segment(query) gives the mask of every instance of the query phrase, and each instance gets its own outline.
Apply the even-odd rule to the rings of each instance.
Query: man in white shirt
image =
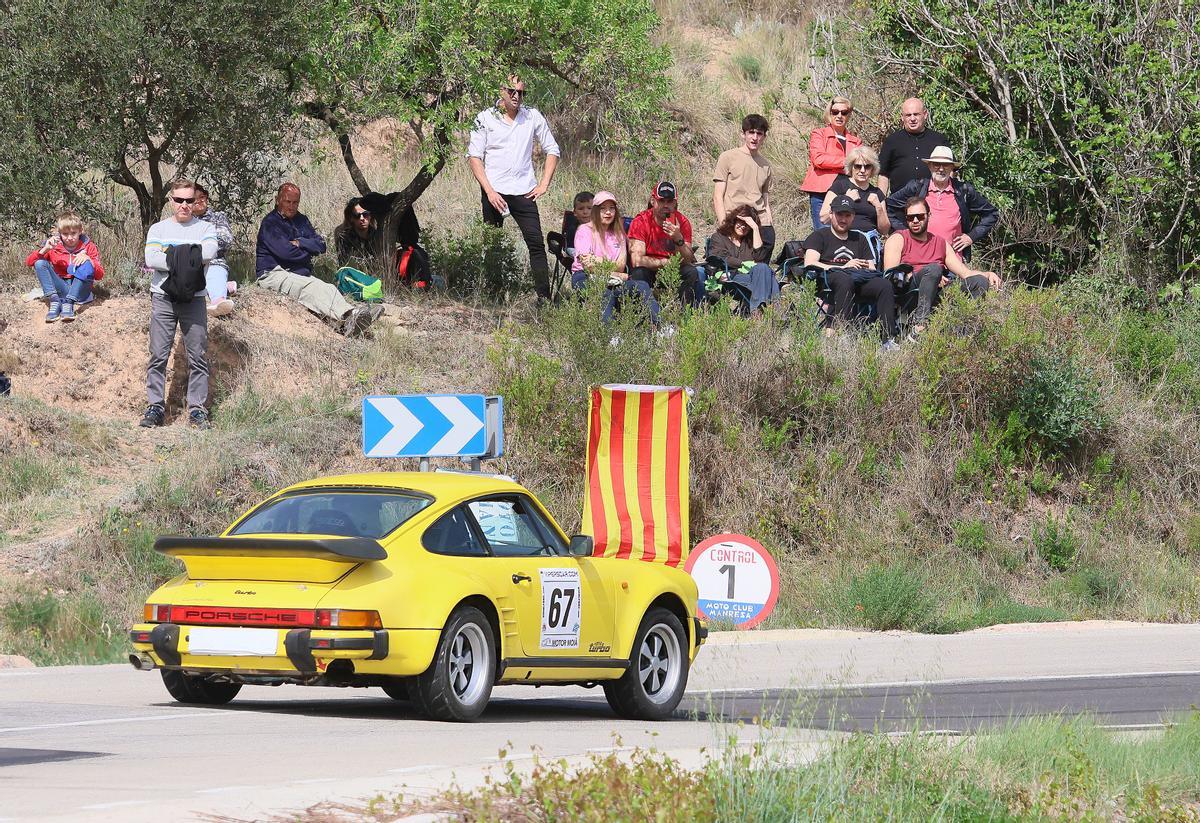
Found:
[[[197,245],[205,271],[218,253],[218,238],[214,224],[196,218],[193,214],[196,192],[195,183],[187,178],[173,181],[169,195],[172,216],[156,223],[149,228],[144,251],[145,264],[151,271],[151,311],[149,329],[150,358],[147,373],[148,407],[138,425],[149,428],[161,426],[165,423],[165,372],[177,329],[181,330],[187,355],[189,371],[187,387],[188,423],[196,428],[209,428],[209,417],[206,408],[209,386],[209,367],[207,359],[207,293],[203,278],[198,281],[198,289],[189,302],[173,302],[163,287],[171,267],[169,250],[174,246]]]
[[[522,105],[526,89],[525,81],[514,75],[509,77],[496,105],[481,112],[475,119],[469,141],[468,156],[471,171],[480,185],[483,221],[491,225],[502,226],[504,216],[511,214],[518,226],[529,251],[530,267],[539,298],[546,299],[550,296],[548,264],[536,201],[548,190],[559,159],[560,150],[543,115],[534,108]],[[534,172],[532,154],[535,138],[545,155],[543,178],[539,183]]]

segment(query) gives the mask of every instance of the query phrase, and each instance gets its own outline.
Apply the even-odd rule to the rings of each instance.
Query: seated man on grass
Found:
[[[632,268],[628,279],[646,282],[653,288],[656,284],[658,271],[665,267],[673,256],[681,257],[679,292],[680,301],[685,305],[701,305],[703,298],[703,285],[692,242],[692,228],[689,220],[678,211],[676,189],[673,183],[663,180],[654,187],[648,207],[633,219],[628,232],[628,244]]]
[[[884,249],[884,268],[889,271],[903,265],[912,266],[913,282],[918,287],[918,305],[914,314],[909,339],[914,339],[924,331],[940,290],[956,278],[963,291],[973,298],[981,297],[992,287],[999,287],[1001,280],[994,272],[970,269],[946,240],[929,232],[929,206],[924,197],[912,197],[907,200],[904,207],[904,218],[908,228],[894,232],[887,240]]]
[[[326,252],[326,241],[316,232],[308,218],[299,212],[301,191],[294,183],[284,183],[277,193],[275,209],[263,219],[257,238],[256,253],[257,284],[298,301],[306,308],[332,324],[347,337],[360,335],[382,312],[382,306],[363,304],[353,307],[333,285],[313,276],[312,258]]]

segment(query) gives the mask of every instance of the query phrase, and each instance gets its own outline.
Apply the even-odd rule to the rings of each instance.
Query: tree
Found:
[[[0,134],[0,220],[19,225],[40,222],[57,206],[70,205],[112,223],[119,219],[102,194],[106,185],[115,183],[132,193],[143,229],[159,218],[175,176],[198,176],[221,196],[222,205],[236,214],[256,208],[275,177],[295,128],[283,69],[302,41],[293,4],[283,0],[228,4],[219,0],[80,0],[66,4],[52,0],[14,0],[0,13],[0,48],[4,49],[0,94],[12,107]]]
[[[521,73],[534,91],[552,85],[567,92],[560,103],[571,108],[580,123],[589,124],[593,145],[647,149],[664,121],[669,53],[652,39],[659,20],[648,0],[326,0],[309,8],[309,46],[292,67],[291,87],[302,110],[328,127],[337,140],[350,178],[362,195],[373,190],[354,155],[353,130],[374,118],[389,117],[408,125],[418,142],[422,166],[393,202],[384,230],[387,237],[402,213],[417,200],[446,163],[474,113],[493,100],[509,72]]]
[[[1200,262],[1200,182],[1200,32],[1193,23],[1200,4],[1197,0],[1152,0],[1136,3],[1093,0],[884,0],[876,9],[874,32],[882,64],[914,78],[930,98],[943,104],[939,128],[954,128],[973,140],[965,148],[983,162],[984,171],[1019,204],[1027,205],[1059,225],[1074,225],[1093,240],[1093,247],[1118,251],[1125,270],[1146,287],[1195,272]]]

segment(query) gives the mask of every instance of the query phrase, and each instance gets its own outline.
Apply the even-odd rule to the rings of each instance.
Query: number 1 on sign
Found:
[[[719,574],[728,574],[727,593],[726,597],[730,600],[734,600],[736,567],[731,564],[727,564],[720,567]]]

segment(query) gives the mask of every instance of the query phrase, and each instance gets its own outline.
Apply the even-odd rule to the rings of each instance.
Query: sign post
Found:
[[[501,397],[472,394],[424,394],[416,395],[369,396],[362,400],[363,450],[366,457],[395,458],[401,457],[420,458],[423,471],[430,457],[453,457],[470,459],[477,470],[480,458],[496,458],[503,454],[503,406]]]
[[[685,567],[696,582],[699,592],[698,608],[705,619],[731,621],[740,629],[751,629],[771,615],[778,598],[780,581],[777,567],[771,555],[756,540],[739,534],[721,534],[706,539],[688,556]]]

